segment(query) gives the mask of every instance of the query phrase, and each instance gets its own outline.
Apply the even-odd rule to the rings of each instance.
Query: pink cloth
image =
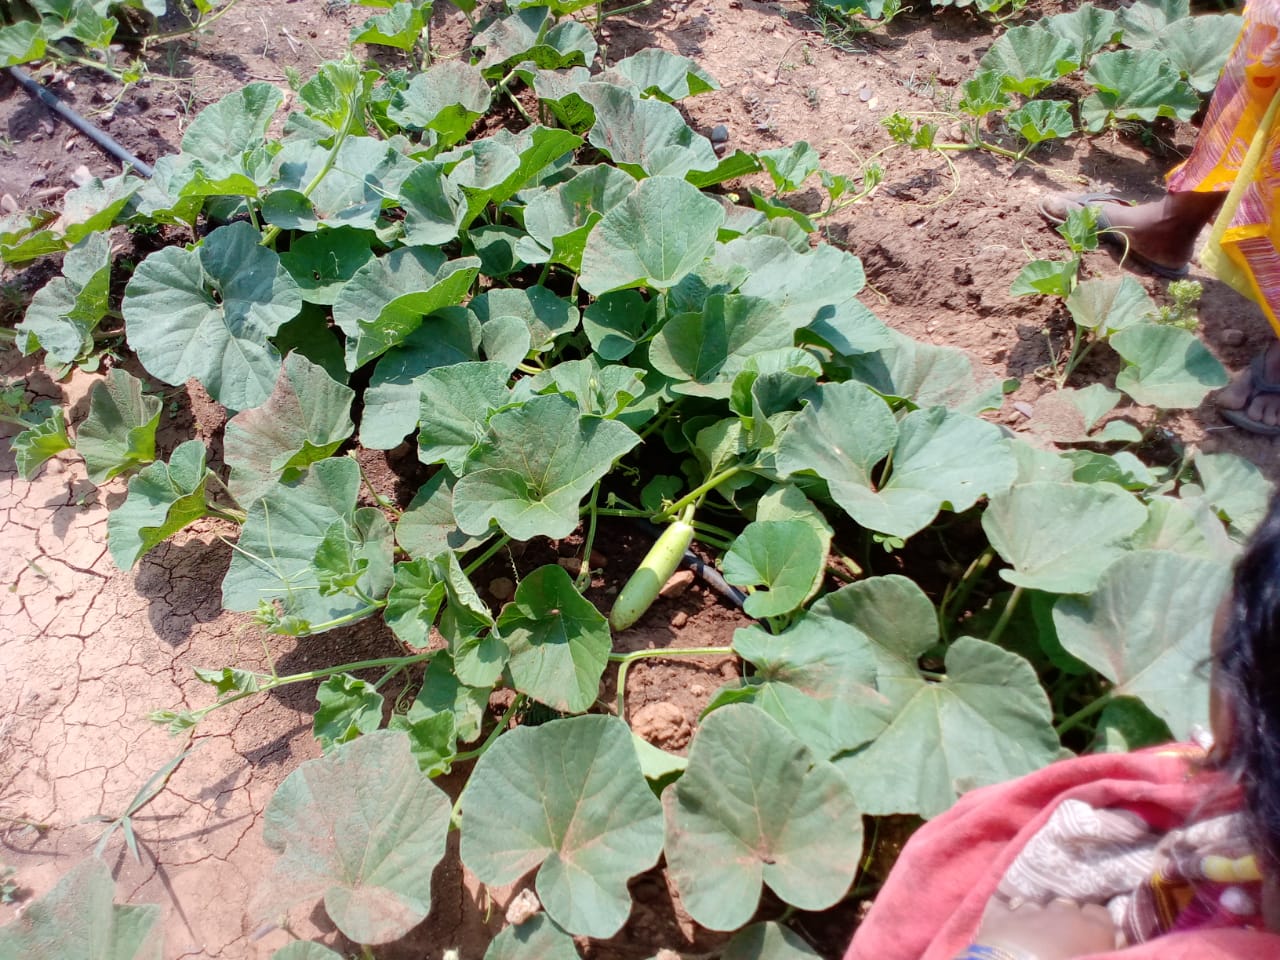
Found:
[[[1077,798],[1097,808],[1118,807],[1135,811],[1151,824],[1167,828],[1240,808],[1240,792],[1212,773],[1195,771],[1191,758],[1202,756],[1196,747],[1174,745],[1130,754],[1102,754],[1061,761],[1017,780],[969,792],[951,810],[923,826],[910,840],[846,953],[844,960],[951,960],[972,942],[986,905],[1016,855],[1064,799]],[[1280,957],[1280,935],[1238,928],[1168,934],[1143,945],[1090,955],[1091,960],[1273,960]]]

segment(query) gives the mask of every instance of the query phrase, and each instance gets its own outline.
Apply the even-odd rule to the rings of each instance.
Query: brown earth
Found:
[[[195,747],[158,795],[133,818],[142,860],[135,863],[117,830],[106,845],[120,900],[165,905],[166,958],[268,957],[289,935],[248,918],[246,906],[271,855],[261,842],[260,815],[277,784],[299,763],[319,753],[309,731],[315,686],[300,685],[215,714],[190,737],[174,738],[145,718],[152,708],[205,706],[212,691],[194,680],[190,667],[233,665],[286,672],[395,652],[394,637],[374,623],[303,640],[265,636],[244,617],[221,612],[219,584],[231,555],[220,524],[199,524],[153,552],[131,573],[116,571],[105,549],[106,510],[124,497],[119,480],[95,491],[74,457],[54,461],[31,483],[20,481],[7,448],[0,455],[0,803],[0,863],[14,867],[24,900],[43,893],[92,847],[157,769],[190,746]],[[855,174],[876,155],[886,179],[874,197],[821,222],[828,238],[862,258],[869,279],[865,301],[881,318],[917,338],[962,347],[994,375],[1022,380],[996,418],[1018,432],[1042,431],[1053,418],[1052,387],[1037,375],[1049,362],[1049,339],[1060,350],[1071,321],[1052,301],[1010,297],[1009,284],[1028,258],[1061,256],[1063,245],[1034,212],[1040,192],[1087,185],[1138,198],[1158,196],[1163,172],[1190,149],[1196,130],[1183,124],[1158,127],[1157,156],[1129,137],[1072,138],[1017,166],[987,155],[955,154],[952,163],[892,145],[879,120],[893,112],[946,113],[995,33],[964,14],[909,13],[875,34],[834,43],[817,31],[803,4],[723,0],[661,2],[608,22],[604,36],[611,61],[654,43],[699,59],[723,87],[686,104],[701,132],[727,125],[731,146],[756,151],[807,139],[834,173]],[[147,56],[148,79],[124,92],[90,70],[44,71],[43,81],[147,161],[173,149],[197,110],[251,79],[278,83],[342,52],[349,29],[374,11],[309,0],[262,0],[232,9],[207,34],[155,47]],[[117,166],[0,76],[0,194],[19,208],[57,202],[79,166],[107,177]],[[668,750],[684,748],[701,706],[737,666],[727,659],[641,661],[628,674],[627,719]],[[433,914],[403,943],[376,951],[383,958],[435,956],[450,946],[479,958],[515,890],[484,891],[462,876],[455,856],[437,871]],[[743,619],[698,583],[660,601],[645,622],[621,638],[628,648],[727,645]],[[660,947],[702,951],[716,946],[682,917],[661,871],[652,871],[632,884],[638,907],[622,935],[590,948],[591,957],[649,957]],[[1195,268],[1204,286],[1201,335],[1231,369],[1243,368],[1272,335],[1258,310]],[[1164,423],[1174,441],[1240,453],[1280,477],[1275,444],[1224,427],[1209,403]],[[11,350],[0,356],[0,375],[71,406],[73,423],[83,416],[89,375],[58,384]],[[165,451],[192,434],[210,439],[220,423],[201,392],[176,389]],[[852,925],[856,904],[797,924],[828,955],[837,955]],[[46,265],[1,276],[0,319],[10,324],[23,298],[50,275]],[[601,601],[643,543],[618,530],[593,588]],[[319,908],[290,920],[294,932],[350,951]],[[433,43],[457,50],[467,25],[444,8],[436,14]],[[482,585],[532,569],[533,558],[497,558]],[[1118,265],[1102,252],[1085,260],[1091,275],[1115,275]],[[1115,373],[1101,360],[1081,371],[1078,385]],[[818,193],[809,190],[797,205],[818,210]],[[1062,7],[1034,2],[1031,19]],[[384,492],[397,496],[395,475],[386,471]],[[1164,283],[1142,278],[1159,300]],[[16,908],[0,906],[0,923]]]

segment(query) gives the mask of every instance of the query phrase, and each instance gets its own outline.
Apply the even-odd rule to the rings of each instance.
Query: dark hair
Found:
[[[1259,854],[1273,867],[1280,867],[1280,642],[1280,538],[1280,494],[1275,496],[1236,564],[1225,626],[1216,655],[1219,689],[1228,697],[1234,720],[1227,768],[1240,779]]]

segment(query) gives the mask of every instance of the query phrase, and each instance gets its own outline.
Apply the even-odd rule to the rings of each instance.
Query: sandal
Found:
[[[1112,226],[1103,212],[1099,210],[1096,222],[1096,227],[1099,241],[1118,253],[1121,258],[1121,266],[1133,263],[1162,278],[1173,280],[1185,278],[1189,272],[1188,266],[1172,267],[1152,261],[1131,249],[1125,229]],[[1080,194],[1057,194],[1052,196],[1061,199],[1069,212],[1075,206],[1083,207],[1104,202],[1109,202],[1127,206],[1135,206],[1135,202],[1107,193],[1084,193]],[[1037,209],[1042,218],[1054,225],[1061,225],[1067,219],[1048,209],[1045,204],[1051,197],[1042,197],[1037,203]]]
[[[1269,381],[1265,374],[1265,352],[1255,357],[1250,365],[1250,393],[1243,407],[1239,409],[1229,409],[1219,408],[1219,413],[1225,421],[1250,433],[1265,436],[1280,436],[1280,425],[1266,424],[1248,416],[1246,412],[1256,396],[1263,395],[1280,395],[1280,383]]]

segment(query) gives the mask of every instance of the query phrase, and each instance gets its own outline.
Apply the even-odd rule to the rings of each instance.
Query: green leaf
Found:
[[[669,177],[652,177],[637,184],[630,196],[609,211],[589,234],[582,260],[581,287],[594,295],[641,285],[668,290],[692,271],[711,253],[725,215],[721,205],[685,181]]]
[[[1266,515],[1268,503],[1273,493],[1273,485],[1257,466],[1243,457],[1228,452],[1210,453],[1197,449],[1192,457],[1204,489],[1203,497],[1238,533],[1238,539],[1242,541],[1250,535]]]
[[[1236,551],[1219,519],[1207,502],[1202,498],[1181,499],[1156,496],[1147,503],[1148,519],[1131,538],[1129,545],[1132,550],[1165,551],[1198,557],[1228,561],[1232,559]]]
[[[1080,116],[1084,128],[1090,132],[1099,132],[1113,119],[1136,119],[1150,122],[1161,116],[1188,121],[1200,107],[1200,99],[1194,88],[1181,79],[1177,69],[1164,55],[1148,51],[1122,50],[1100,54],[1086,73],[1086,79],[1097,89],[1080,103]]]
[[[166,383],[181,384],[191,377],[198,379],[214,399],[232,411],[253,408],[267,399],[276,380],[281,360],[268,338],[301,309],[302,299],[296,284],[280,264],[277,254],[259,245],[260,233],[249,223],[239,222],[212,231],[194,251],[170,246],[150,255],[138,266],[124,293],[123,308],[129,342],[147,371]]]
[[[1075,131],[1075,126],[1069,110],[1070,102],[1055,100],[1035,100],[1008,114],[1006,120],[1010,127],[1018,132],[1032,147],[1049,139],[1070,137]]]
[[[450,552],[432,561],[433,572],[445,586],[447,601],[440,623],[440,631],[448,643],[457,679],[468,686],[491,687],[498,681],[509,657],[509,649],[494,625],[494,620],[488,608],[461,567],[457,554]]]
[[[455,474],[462,474],[467,458],[486,436],[490,419],[494,412],[508,406],[511,401],[507,383],[510,371],[505,364],[488,361],[458,363],[432,369],[416,380],[420,399],[418,457],[424,464],[443,463]]]
[[[187,525],[208,514],[205,488],[210,474],[206,464],[206,449],[200,441],[191,440],[183,443],[174,450],[167,464],[162,462],[151,464],[129,479],[127,500],[108,515],[108,544],[113,560],[121,570],[130,570],[142,555]]]
[[[631,89],[596,81],[580,87],[581,96],[595,108],[595,122],[588,135],[589,142],[608,157],[617,166],[637,179],[660,176],[680,179],[692,172],[712,171],[720,163],[709,140],[693,131],[676,108],[658,100],[639,98]]]
[[[643,378],[649,371],[618,364],[601,365],[597,357],[589,355],[588,359],[565,361],[520,383],[539,393],[555,392],[576,401],[582,414],[614,419],[634,401],[644,394]]]
[[[394,581],[388,594],[384,617],[387,624],[401,641],[410,647],[420,649],[428,646],[430,629],[445,599],[446,593],[444,585],[436,577],[426,556],[411,561],[399,563],[394,566]]]
[[[345,284],[375,256],[371,247],[372,238],[369,233],[349,227],[338,227],[296,237],[291,243],[289,251],[280,255],[281,262],[300,289],[303,299],[310,303],[322,305],[333,305],[337,300]]]
[[[1072,290],[1065,301],[1075,323],[1107,337],[1155,314],[1157,306],[1139,282],[1130,275],[1114,278],[1096,278],[1083,281]]]
[[[254,905],[254,913],[261,918],[276,917],[293,906],[322,898],[327,914],[342,933],[359,943],[380,944],[399,939],[426,917],[431,905],[431,879],[434,868],[444,855],[451,808],[448,796],[420,773],[404,734],[379,730],[356,739],[320,759],[305,762],[282,782],[266,808],[263,836],[266,845],[279,854]]]
[[[518,926],[508,925],[494,938],[484,956],[484,960],[580,960],[573,938],[554,924],[546,915],[540,913]]]
[[[992,113],[1006,109],[1011,105],[1011,98],[1002,86],[1002,74],[994,70],[982,69],[962,85],[963,94],[958,105],[960,110],[973,117],[980,118]]]
[[[1225,370],[1194,333],[1179,328],[1153,323],[1137,323],[1111,336],[1109,343],[1129,364],[1116,376],[1116,386],[1138,402],[1168,409],[1197,407],[1211,390],[1225,386],[1229,379]]]
[[[1121,394],[1100,383],[1095,383],[1081,389],[1063,388],[1040,398],[1036,403],[1035,416],[1031,424],[1033,433],[1059,443],[1097,443],[1109,439],[1104,432],[1095,435],[1091,432],[1102,418],[1113,410],[1121,398]],[[1124,421],[1112,420],[1117,428],[1123,425],[1131,426]]]
[[[631,912],[627,880],[656,863],[662,848],[662,810],[643,777],[627,725],[613,716],[580,716],[513,730],[501,736],[477,762],[462,797],[461,859],[483,884],[510,884],[537,866],[536,891],[551,920],[570,933],[598,937],[613,936]]]
[[[351,592],[323,595],[316,561],[317,552],[337,520],[348,521],[353,535],[368,535],[355,549],[355,556],[368,562],[357,584],[365,596],[376,600],[384,597],[392,585],[392,536],[387,523],[358,523],[356,504],[360,488],[359,466],[348,456],[317,461],[297,481],[278,483],[248,507],[248,514],[223,584],[223,606],[236,611],[256,611],[263,601],[279,601],[286,617],[301,618],[309,629],[326,630],[330,621],[374,612],[365,600]]]
[[[405,215],[403,225],[405,242],[415,246],[438,246],[452,242],[458,235],[467,210],[463,192],[446,176],[444,164],[423,161],[401,184],[400,199]]]
[[[923,343],[891,329],[885,331],[889,344],[872,355],[851,357],[849,361],[853,378],[865,383],[884,396],[908,398],[917,406],[924,408],[941,405],[958,412],[975,414],[987,409],[997,409],[1002,401],[1000,382],[975,363],[965,351],[956,348]]]
[[[70,191],[65,195],[61,223],[66,244],[74,244],[96,232],[109,230],[142,183],[134,177],[123,175],[104,180],[94,177],[83,185]]]
[[[1068,41],[1071,45],[1075,63],[1082,68],[1087,67],[1093,56],[1104,47],[1118,40],[1122,32],[1117,25],[1117,15],[1113,11],[1099,8],[1090,3],[1086,3],[1072,11],[1047,17],[1042,24],[1054,34]]]
[[[92,334],[108,310],[111,258],[109,233],[105,232],[90,234],[69,250],[64,258],[63,276],[52,279],[33,296],[24,318],[16,327],[18,344],[27,356],[41,347],[45,350],[53,364],[66,365],[92,353],[94,344]]]
[[[109,371],[105,380],[97,380],[91,389],[89,414],[77,431],[76,450],[84,459],[89,478],[93,483],[101,485],[114,477],[155,460],[155,436],[163,406],[160,398],[143,394],[142,382],[118,366]]]
[[[720,956],[722,960],[816,960],[820,955],[814,951],[802,937],[780,923],[772,922],[754,923],[737,932],[725,946]]]
[[[332,675],[318,687],[316,697],[319,704],[313,718],[313,733],[325,753],[335,746],[352,741],[362,734],[371,733],[381,727],[383,698],[372,684],[344,673]]]
[[[729,704],[704,718],[690,748],[688,768],[667,795],[667,835],[665,849],[668,868],[679,890],[683,906],[697,922],[714,930],[733,930],[754,916],[765,883],[784,902],[805,910],[822,910],[841,899],[855,875],[862,851],[860,811],[838,772],[762,711],[746,704]]]
[[[485,327],[485,351],[491,360],[497,360],[490,351],[489,330],[505,318],[520,321],[528,330],[530,346],[522,346],[517,364],[531,348],[536,352],[543,352],[550,348],[556,337],[573,332],[579,323],[579,314],[575,305],[540,284],[525,288],[492,288],[474,299],[469,305]]]
[[[824,572],[826,554],[819,534],[804,520],[752,521],[730,545],[723,562],[724,577],[732,584],[751,588],[743,607],[749,616],[760,618],[783,615],[800,607],[819,586]]]
[[[1230,579],[1230,567],[1226,563],[1164,552],[1140,551],[1120,558],[1106,570],[1095,592],[1089,597],[1063,597],[1054,606],[1054,622],[1064,648],[1110,680],[1114,694],[1139,698],[1181,738],[1189,735],[1194,724],[1208,724],[1208,677],[1202,666],[1209,658],[1213,615]]]
[[[408,247],[397,249],[364,265],[343,288],[334,305],[334,320],[347,336],[347,367],[353,371],[403,341],[420,326],[426,316],[459,303],[465,298],[479,272],[480,261],[474,256],[447,261],[442,253],[434,249]]]
[[[265,82],[253,82],[227,95],[200,111],[187,129],[181,143],[182,153],[175,163],[176,182],[169,188],[198,195],[237,194],[254,197],[270,177],[271,153],[265,144],[266,131],[284,96],[279,89]]]
[[[996,551],[1015,569],[999,571],[1004,579],[1016,585],[1058,593],[1091,593],[1108,566],[1124,552],[1122,541],[1146,521],[1146,510],[1135,497],[1111,484],[1092,485],[1073,483],[1034,482],[1020,485],[992,498],[982,518],[982,526]]]
[[[1169,24],[1158,36],[1154,48],[1165,55],[1184,78],[1199,92],[1208,93],[1214,89],[1224,65],[1240,34],[1242,18],[1233,14],[1187,17]]]
[[[30,426],[16,435],[11,442],[11,448],[15,456],[17,469],[23,480],[29,481],[34,479],[41,466],[60,452],[73,447],[68,435],[64,409],[60,407],[54,407],[47,418]]]
[[[1010,293],[1015,296],[1052,296],[1065,297],[1071,292],[1079,267],[1079,261],[1073,258],[1064,261],[1048,260],[1035,260],[1025,265],[1015,279],[1010,289]]]
[[[33,960],[37,958],[58,958],[66,960],[158,960],[162,957],[161,910],[160,905],[113,905],[114,886],[110,869],[104,861],[94,856],[82,861],[63,876],[52,890],[25,908],[17,918],[0,930],[0,960]]]
[[[821,162],[820,154],[804,141],[800,141],[789,146],[760,152],[757,156],[772,180],[776,193],[786,193],[798,190],[809,176],[819,169]]]
[[[398,346],[391,349],[379,359],[364,395],[364,411],[361,422],[360,437],[362,445],[376,449],[392,449],[417,428],[421,407],[421,382],[425,374],[434,369],[478,360],[481,341],[481,326],[474,313],[464,307],[449,307],[423,319],[423,323]]]
[[[349,42],[353,44],[362,43],[389,46],[409,52],[422,37],[425,29],[423,11],[419,5],[408,0],[401,0],[392,5],[387,13],[372,17],[351,30]]]
[[[1167,724],[1145,707],[1141,701],[1131,697],[1118,697],[1110,701],[1099,716],[1095,740],[1090,752],[1099,753],[1125,753],[1170,742],[1175,739]]]
[[[1003,90],[1030,98],[1071,70],[1073,65],[1073,49],[1070,43],[1041,25],[1012,27],[999,37],[980,61],[979,68],[1000,74]]]
[[[582,326],[595,352],[605,361],[619,361],[627,358],[648,329],[654,324],[656,311],[653,302],[646,299],[637,290],[624,290],[600,296],[582,312]]]
[[[416,165],[392,145],[370,137],[350,136],[342,142],[334,159],[330,162],[330,151],[309,140],[301,139],[286,142],[276,159],[278,178],[262,209],[268,221],[284,228],[314,231],[322,225],[335,227],[346,226],[364,230],[375,229],[384,207],[389,206]]]
[[[260,676],[254,672],[228,667],[217,669],[206,669],[195,667],[193,673],[199,681],[213,686],[219,697],[229,694],[238,693],[257,692],[260,688]]]
[[[525,208],[524,220],[529,239],[517,244],[517,248],[528,263],[554,262],[563,264],[576,271],[580,269],[582,257],[591,228],[609,211],[625,200],[635,186],[635,180],[624,172],[606,164],[601,164],[578,174],[564,183],[555,186],[533,198]]]
[[[1058,757],[1060,746],[1052,725],[1052,709],[1033,667],[1025,659],[981,640],[962,636],[948,647],[945,659],[946,677],[934,683],[918,675],[897,680],[898,711],[885,731],[865,749],[836,760],[864,811],[875,815],[916,812],[927,818],[945,811],[962,792],[1017,777],[1046,765]]]
[[[18,65],[43,58],[46,50],[46,40],[39,23],[32,21],[21,21],[12,25],[0,26],[0,65],[5,67]]]
[[[468,227],[488,205],[502,203],[538,180],[548,166],[565,161],[582,143],[581,138],[567,131],[543,126],[530,126],[513,135],[502,129],[491,137],[474,143],[469,148],[469,154],[449,173],[449,181],[462,192],[466,201],[460,224]]]
[[[876,688],[879,663],[871,641],[859,627],[833,617],[831,605],[820,601],[783,634],[771,635],[760,627],[741,628],[734,633],[733,651],[756,668],[746,687],[753,693],[752,702],[779,722],[823,759],[864,746],[883,731],[891,714],[889,699]],[[926,600],[929,615],[934,612]]]
[[[437,135],[440,147],[447,148],[463,140],[475,122],[489,110],[491,103],[491,92],[478,68],[462,61],[445,60],[434,63],[429,69],[413,76],[405,90],[396,93],[387,111],[388,116],[403,127],[434,131]]]
[[[401,548],[412,557],[434,558],[447,551],[464,551],[484,541],[489,531],[475,537],[464,534],[458,529],[453,510],[452,480],[446,471],[439,471],[420,488],[396,525],[396,539]]]
[[[538,536],[565,537],[577,526],[580,501],[611,468],[614,461],[639,443],[639,437],[620,422],[581,417],[576,404],[560,395],[535,397],[517,408],[496,414],[489,421],[489,436],[483,446],[467,460],[465,472],[454,488],[454,507],[460,529],[475,536],[486,531],[495,519],[506,534],[522,541]]]
[[[499,18],[474,37],[473,46],[485,51],[478,65],[487,77],[500,78],[514,63],[526,61],[547,70],[590,64],[594,61],[598,47],[590,31],[572,18],[556,22],[552,13],[545,5],[517,11],[514,15]]]
[[[613,65],[608,73],[619,75],[634,85],[645,96],[655,97],[668,102],[719,89],[719,84],[693,59],[656,47],[647,47]]]
[[[276,951],[271,955],[271,960],[343,960],[342,955],[335,952],[321,944],[313,942],[295,941]]]
[[[1187,18],[1190,14],[1189,0],[1139,0],[1120,11],[1120,21],[1124,29],[1124,42],[1127,46],[1141,50],[1153,47],[1172,23]]]
[[[611,645],[611,635],[605,617],[577,591],[570,576],[562,567],[553,564],[538,568],[522,579],[512,600],[497,618],[497,627],[510,650],[508,669],[515,689],[561,712],[583,713],[596,701]]]
[[[227,423],[225,431],[225,460],[231,468],[230,490],[239,502],[246,506],[271,489],[278,480],[289,482],[298,478],[309,465],[330,456],[354,431],[349,411],[355,394],[349,387],[332,379],[324,370],[299,354],[293,353],[286,357],[273,393],[262,406],[239,413]]]

